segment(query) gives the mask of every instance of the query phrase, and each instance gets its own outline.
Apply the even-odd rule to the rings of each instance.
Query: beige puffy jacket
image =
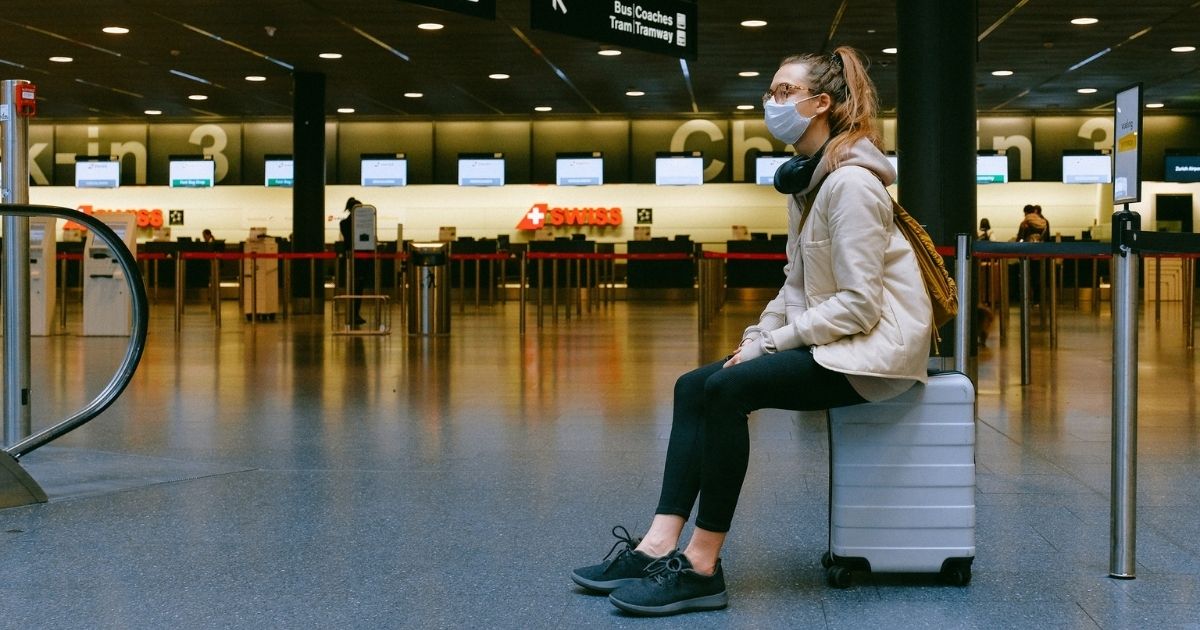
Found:
[[[767,306],[757,325],[747,328],[746,335],[766,353],[811,345],[815,360],[826,368],[849,375],[853,387],[870,401],[901,393],[914,382],[926,380],[933,314],[911,245],[894,224],[891,198],[885,186],[895,180],[895,171],[882,153],[866,139],[853,145],[837,169],[830,173],[828,155],[816,169],[810,189],[788,199],[789,225],[784,285]],[[820,182],[806,225],[800,230],[801,200]]]

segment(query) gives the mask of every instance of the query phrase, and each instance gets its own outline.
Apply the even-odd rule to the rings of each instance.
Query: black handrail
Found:
[[[132,379],[145,348],[148,325],[149,309],[147,295],[135,257],[112,229],[100,220],[76,210],[53,206],[18,204],[0,205],[0,215],[10,215],[31,217],[48,216],[60,218],[84,225],[107,245],[122,268],[131,291],[133,316],[129,343],[121,362],[112,378],[93,400],[73,415],[58,423],[20,441],[3,450],[14,458],[19,458],[89,422],[110,406],[120,395]]]

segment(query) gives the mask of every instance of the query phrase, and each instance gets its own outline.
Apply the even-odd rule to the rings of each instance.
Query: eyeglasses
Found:
[[[798,86],[787,83],[781,83],[774,88],[767,91],[763,94],[762,100],[764,104],[769,100],[773,100],[777,104],[785,104],[791,96],[798,91],[803,90],[815,95],[812,89],[805,86]]]

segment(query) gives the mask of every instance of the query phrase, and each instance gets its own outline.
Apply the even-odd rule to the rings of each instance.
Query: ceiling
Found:
[[[885,111],[896,107],[896,56],[880,52],[897,44],[895,0],[766,0],[738,3],[709,0],[699,2],[699,59],[687,62],[624,48],[620,56],[598,56],[597,51],[610,46],[530,28],[530,0],[497,0],[497,20],[490,21],[394,0],[115,0],[111,1],[43,0],[7,4],[0,16],[0,78],[25,78],[38,85],[40,119],[149,119],[144,110],[159,110],[162,118],[286,118],[291,116],[291,69],[325,73],[329,114],[343,120],[410,117],[651,116],[719,113],[732,115],[741,104],[757,106],[780,57],[847,43],[868,52]],[[1146,102],[1163,102],[1161,113],[1200,113],[1200,52],[1172,53],[1172,46],[1200,46],[1200,0],[1092,0],[1086,3],[1055,0],[978,0],[977,106],[980,112],[1078,112],[1111,106],[1113,92],[1141,80]],[[106,35],[100,28],[115,25],[131,29],[127,35]],[[1083,16],[1099,18],[1093,26],[1074,26],[1068,20]],[[746,28],[739,23],[751,18],[769,21],[764,28]],[[442,23],[442,31],[419,30],[422,22]],[[321,52],[341,52],[341,60],[319,59]],[[1107,53],[1071,71],[1072,67],[1106,49]],[[48,61],[51,56],[71,57],[69,64]],[[488,73],[510,74],[507,80],[488,79]],[[760,71],[759,77],[742,78],[739,71]],[[1012,70],[1012,76],[994,77],[993,70]],[[539,105],[553,108],[549,115],[533,111]],[[188,100],[190,94],[205,94],[207,101]],[[1078,94],[1078,88],[1096,88],[1096,94]],[[258,83],[245,80],[250,74],[266,78]],[[355,109],[353,114],[337,114],[338,107]],[[626,96],[628,90],[643,90],[644,96]]]

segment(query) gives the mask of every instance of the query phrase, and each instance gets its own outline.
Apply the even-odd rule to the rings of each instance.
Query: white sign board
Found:
[[[1142,129],[1142,100],[1141,83],[1116,93],[1113,162],[1113,204],[1125,204],[1139,202],[1141,189],[1140,170],[1140,161],[1143,142],[1141,137]]]

